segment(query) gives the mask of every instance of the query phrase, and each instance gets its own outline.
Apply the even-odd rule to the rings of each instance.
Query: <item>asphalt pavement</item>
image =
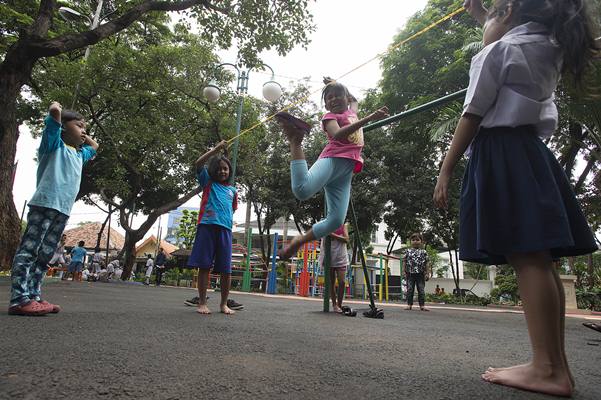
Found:
[[[552,399],[552,397],[485,383],[479,376],[488,366],[506,366],[528,361],[530,352],[525,322],[522,314],[477,312],[435,308],[431,312],[405,311],[399,307],[385,307],[385,319],[379,320],[322,313],[322,302],[234,293],[232,297],[246,307],[231,317],[218,313],[218,293],[210,292],[209,305],[215,314],[204,317],[182,303],[196,294],[190,289],[111,283],[51,282],[44,287],[45,298],[64,307],[62,313],[40,317],[9,316],[4,310],[0,315],[0,399],[377,399]],[[582,326],[583,319],[569,317],[566,321],[566,349],[577,384],[575,399],[601,399],[601,334]],[[8,281],[0,281],[0,293],[8,300]]]

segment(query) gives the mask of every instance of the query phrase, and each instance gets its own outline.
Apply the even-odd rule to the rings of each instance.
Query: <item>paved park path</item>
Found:
[[[234,293],[234,299],[244,304],[246,309],[231,317],[217,313],[209,316],[196,315],[194,308],[184,306],[183,300],[195,295],[190,289],[149,287],[127,284],[77,283],[47,283],[44,293],[47,299],[64,307],[60,314],[34,318],[8,316],[3,309],[0,315],[0,399],[346,399],[504,399],[549,399],[553,398],[485,383],[478,376],[487,366],[506,366],[526,361],[530,354],[523,314],[489,313],[437,308],[430,312],[404,311],[399,307],[385,307],[385,320],[353,318],[321,313],[322,302]],[[569,317],[566,322],[566,347],[577,384],[575,399],[601,399],[601,334],[581,326],[583,319]],[[0,295],[7,300],[9,292],[8,281],[0,281]],[[218,293],[210,293],[209,307],[218,311]]]

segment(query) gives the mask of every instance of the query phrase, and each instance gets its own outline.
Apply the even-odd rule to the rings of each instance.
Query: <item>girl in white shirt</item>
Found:
[[[471,60],[470,81],[463,112],[440,172],[434,194],[435,205],[447,208],[449,182],[456,164],[469,145],[470,155],[462,186],[460,208],[460,259],[468,261],[489,264],[511,264],[515,269],[532,347],[532,360],[527,364],[506,368],[490,368],[481,376],[484,380],[531,391],[570,397],[574,388],[574,381],[568,366],[564,349],[565,297],[562,284],[552,262],[554,258],[586,254],[597,250],[594,238],[562,168],[540,138],[551,135],[557,126],[557,110],[553,100],[553,93],[562,72],[578,84],[598,51],[583,0],[495,0],[489,11],[484,8],[481,0],[466,0],[464,4],[469,13],[484,25],[484,49]]]

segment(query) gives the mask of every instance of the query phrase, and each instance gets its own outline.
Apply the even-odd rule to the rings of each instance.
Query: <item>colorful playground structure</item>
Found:
[[[277,251],[286,244],[277,233],[273,234],[269,267],[267,268],[257,250],[251,247],[252,229],[248,235],[249,240],[246,247],[234,243],[232,251],[232,288],[247,292],[263,292],[269,294],[290,294],[306,297],[323,297],[326,287],[326,276],[324,266],[319,264],[320,241],[313,241],[305,244],[289,262],[278,261]],[[376,296],[378,301],[386,301],[404,298],[403,282],[402,275],[405,267],[401,264],[401,276],[391,276],[390,261],[395,260],[402,261],[398,256],[382,254],[366,255],[368,278],[372,293]],[[349,250],[349,266],[346,271],[345,284],[345,293],[348,298],[369,299],[369,292],[361,263],[358,259],[353,261]],[[219,274],[211,274],[211,284],[215,287],[219,287]]]

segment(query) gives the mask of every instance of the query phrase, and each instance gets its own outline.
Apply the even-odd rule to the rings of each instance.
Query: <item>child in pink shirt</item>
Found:
[[[361,119],[357,117],[358,103],[345,86],[325,77],[326,87],[321,91],[327,112],[322,119],[322,124],[328,138],[328,143],[313,166],[309,170],[302,147],[302,141],[306,131],[287,119],[278,119],[289,141],[292,156],[291,165],[292,192],[300,201],[308,199],[323,188],[325,192],[327,211],[326,218],[317,223],[303,235],[295,237],[288,246],[280,254],[280,259],[288,259],[306,242],[324,237],[333,232],[342,225],[346,216],[350,195],[352,175],[362,170],[363,162],[361,153],[364,143],[362,127],[369,122],[380,120],[389,114],[386,106]]]

